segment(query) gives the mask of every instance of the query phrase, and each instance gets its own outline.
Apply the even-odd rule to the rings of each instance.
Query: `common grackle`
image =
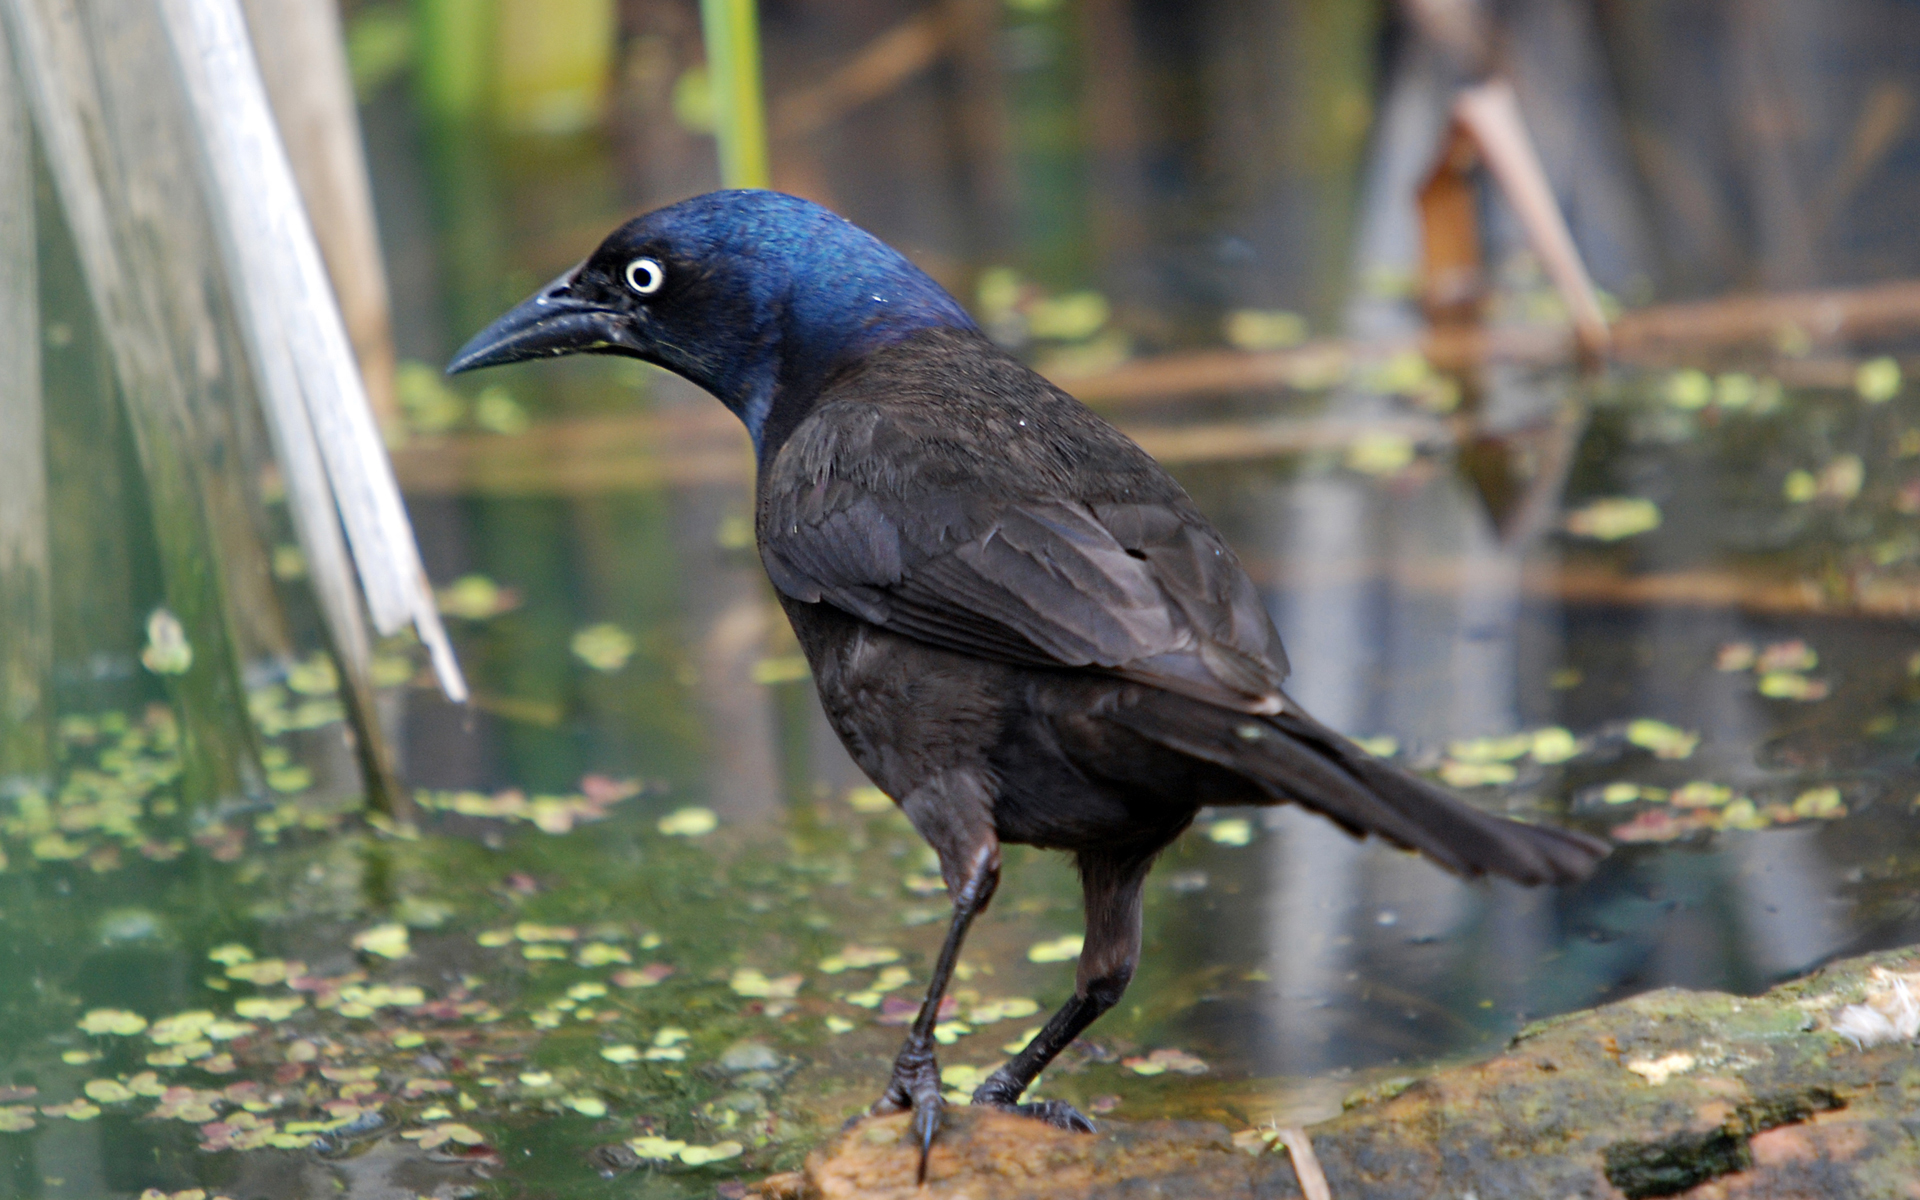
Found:
[[[577,352],[631,355],[679,373],[712,393],[745,422],[756,450],[758,551],[809,662],[827,715],[857,764],[891,797],[938,854],[954,911],[925,999],[875,1111],[914,1109],[922,1177],[942,1106],[932,1032],[966,930],[995,892],[1003,841],[1072,851],[1084,886],[1086,933],[1074,993],[1030,1043],[975,1090],[973,1103],[1024,1113],[1072,1130],[1093,1126],[1065,1102],[1018,1103],[1039,1071],[1126,990],[1140,949],[1142,883],[1151,863],[1205,805],[1300,803],[1357,836],[1373,833],[1464,875],[1496,874],[1533,885],[1581,879],[1607,851],[1595,838],[1495,818],[1372,756],[1304,713],[1281,689],[1288,663],[1267,611],[1232,551],[1176,482],[1130,439],[989,341],[952,296],[890,247],[817,205],[770,191],[724,191],[691,199],[623,224],[584,261],[472,339],[448,372]]]

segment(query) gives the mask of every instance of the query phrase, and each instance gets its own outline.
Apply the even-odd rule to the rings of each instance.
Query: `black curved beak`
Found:
[[[449,375],[476,369],[532,359],[580,353],[637,353],[639,349],[620,311],[575,296],[570,287],[578,268],[565,274],[476,334],[454,357],[444,372]]]

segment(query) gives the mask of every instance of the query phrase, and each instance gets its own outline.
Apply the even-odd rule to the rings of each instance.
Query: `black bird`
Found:
[[[1265,607],[1231,549],[1167,472],[1118,430],[989,341],[951,295],[885,244],[817,205],[775,192],[730,190],[694,198],[625,223],[582,263],[474,337],[448,371],[584,352],[634,356],[680,374],[711,392],[744,421],[756,448],[758,551],[809,662],[827,715],[853,757],[937,852],[954,911],[924,1002],[875,1111],[914,1110],[923,1174],[942,1106],[932,1031],[966,928],[995,892],[1003,841],[1071,851],[1084,884],[1086,935],[1074,993],[1027,1046],[977,1088],[972,1101],[1085,1131],[1093,1125],[1064,1102],[1018,1103],[1038,1072],[1127,989],[1140,947],[1142,882],[1152,862],[1205,805],[1298,803],[1358,836],[1373,833],[1468,877],[1491,873],[1533,885],[1582,879],[1608,848],[1589,836],[1495,818],[1370,755],[1303,712],[1281,689],[1288,662]]]

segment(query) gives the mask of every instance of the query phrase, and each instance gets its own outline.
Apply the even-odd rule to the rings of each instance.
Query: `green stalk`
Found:
[[[770,185],[765,112],[761,88],[759,43],[755,0],[701,0],[702,25],[711,81],[722,184],[729,188],[765,188]]]
[[[494,19],[491,0],[413,0],[415,87],[423,106],[435,121],[461,123],[477,118],[486,104]]]

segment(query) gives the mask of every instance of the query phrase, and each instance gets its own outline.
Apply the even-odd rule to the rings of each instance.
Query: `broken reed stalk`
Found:
[[[1497,78],[1462,90],[1453,108],[1454,120],[1471,134],[1487,166],[1507,196],[1529,239],[1566,305],[1582,350],[1595,358],[1609,345],[1608,327],[1596,293],[1529,136],[1511,84]]]
[[[298,498],[301,505],[318,505],[328,521],[337,508],[376,630],[392,636],[411,624],[427,648],[444,692],[457,702],[466,699],[465,684],[438,614],[419,553],[286,152],[280,139],[236,0],[158,0],[204,144],[210,207],[229,252],[238,303],[260,359],[276,364],[264,377],[274,392],[267,402],[285,435],[302,440],[301,409],[318,450],[334,503],[323,505],[318,492]],[[352,629],[344,623],[334,629],[335,638],[351,648]],[[328,588],[343,586],[344,574]]]
[[[235,465],[235,447],[210,440],[196,416],[193,389],[206,387],[207,353],[205,295],[187,288],[193,265],[178,261],[196,239],[168,168],[191,149],[173,139],[151,59],[142,57],[154,34],[133,4],[85,10],[76,0],[0,0],[10,49],[112,360],[141,464],[170,607],[193,648],[191,667],[165,677],[182,725],[183,794],[217,804],[265,792],[236,659],[223,550],[236,540],[218,525],[225,493],[209,484],[208,472]]]
[[[402,429],[395,388],[395,350],[391,329],[389,296],[337,0],[245,0],[244,12],[263,80],[348,330],[378,426],[392,437]]]
[[[702,27],[711,85],[722,182],[727,188],[767,188],[770,184],[765,110],[762,95],[756,0],[701,0]]]
[[[243,199],[272,193],[247,190],[257,183],[243,167],[250,160],[246,148],[232,145],[234,138],[260,137],[257,120],[251,128],[218,111],[223,99],[209,80],[209,74],[235,67],[211,58],[195,40],[191,16],[182,4],[163,3],[160,10],[179,60],[181,78],[204,143],[201,158],[213,220],[235,292],[237,315],[258,380],[258,394],[286,487],[289,512],[305,556],[331,649],[341,669],[341,689],[356,733],[355,744],[375,807],[388,812],[402,803],[391,753],[373,710],[372,644],[362,613],[351,560],[334,507],[334,496],[302,387],[301,368],[290,344],[288,308],[307,302],[291,272],[282,270],[274,223],[266,206]]]
[[[48,788],[54,761],[51,744],[52,604],[49,568],[49,532],[41,373],[36,230],[31,148],[27,112],[13,75],[4,30],[0,29],[0,662],[0,798],[15,790]]]

